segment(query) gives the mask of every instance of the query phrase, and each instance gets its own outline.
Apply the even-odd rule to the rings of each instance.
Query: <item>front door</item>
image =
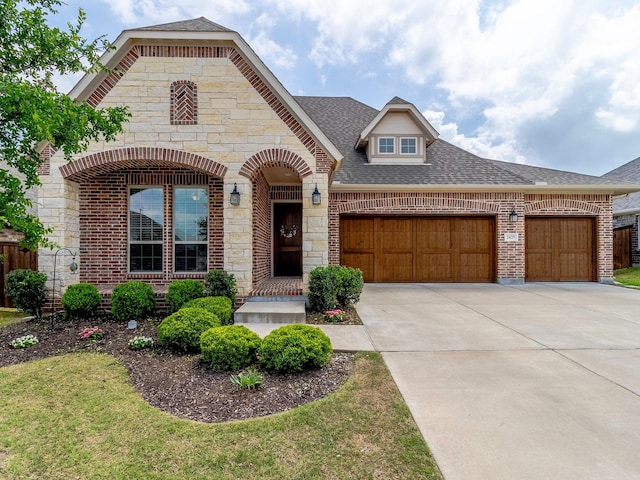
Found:
[[[274,255],[274,276],[302,276],[302,204],[298,203],[273,203],[274,217],[273,235]]]

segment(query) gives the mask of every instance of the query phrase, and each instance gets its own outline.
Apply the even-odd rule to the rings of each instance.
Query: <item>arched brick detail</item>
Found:
[[[254,155],[246,161],[240,170],[239,174],[254,181],[257,174],[265,168],[274,167],[284,167],[293,169],[302,178],[312,174],[312,170],[308,165],[300,156],[293,152],[282,149],[266,149]]]
[[[385,213],[396,210],[402,212],[414,211],[422,213],[430,211],[444,212],[451,211],[458,213],[462,211],[476,213],[488,213],[497,214],[500,210],[500,204],[469,199],[464,199],[429,197],[400,196],[402,197],[364,199],[343,203],[338,205],[338,213]]]
[[[596,204],[572,199],[554,198],[524,204],[524,214],[529,215],[539,213],[553,213],[570,214],[574,213],[590,215],[601,215],[602,211],[601,207]]]
[[[152,166],[182,166],[214,177],[221,178],[225,176],[227,169],[224,165],[205,157],[187,152],[162,148],[142,147],[132,147],[100,152],[83,157],[59,168],[63,178],[81,183],[87,179],[116,170],[147,167]]]

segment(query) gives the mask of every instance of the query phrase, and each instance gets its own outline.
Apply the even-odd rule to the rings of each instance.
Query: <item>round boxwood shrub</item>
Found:
[[[183,308],[178,311],[165,318],[158,327],[158,340],[160,344],[175,350],[183,352],[198,352],[200,348],[200,336],[207,330],[214,327],[219,327],[220,323],[218,317],[214,314],[206,310],[198,308]]]
[[[332,349],[329,337],[318,328],[300,324],[295,324],[281,327],[273,331],[264,338],[258,352],[260,365],[267,370],[279,373],[293,373],[322,367],[328,362]]]
[[[81,283],[70,285],[62,296],[61,303],[67,317],[70,318],[91,318],[96,316],[102,300],[97,288],[93,284],[87,283]]]
[[[47,291],[46,287],[47,275],[44,273],[27,269],[17,269],[8,273],[6,277],[5,290],[5,294],[12,298],[14,305],[20,310],[38,318],[42,318],[43,308],[47,298]]]
[[[203,360],[215,371],[234,371],[247,367],[256,362],[256,354],[261,342],[260,337],[255,333],[243,325],[230,325],[209,329],[203,333],[200,339],[200,344]]]
[[[151,286],[141,281],[128,281],[117,286],[113,289],[111,301],[112,302],[111,313],[116,320],[137,320],[145,318],[152,314],[156,306],[156,300],[154,292]]]
[[[184,308],[202,308],[211,312],[217,315],[222,326],[232,324],[231,313],[232,315],[232,305],[231,300],[227,297],[218,296],[220,297],[204,297],[191,300],[183,305]]]
[[[231,299],[232,304],[235,304],[235,301],[237,293],[236,281],[234,275],[226,272],[223,270],[218,270],[214,269],[207,273],[204,278],[205,292],[207,296],[224,296]]]
[[[183,279],[181,280],[175,280],[169,285],[166,297],[166,302],[169,307],[171,313],[178,311],[184,304],[193,299],[196,299],[204,296],[204,287],[202,282],[194,279]]]

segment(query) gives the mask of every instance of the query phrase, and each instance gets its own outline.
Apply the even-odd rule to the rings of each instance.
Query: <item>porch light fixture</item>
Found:
[[[320,205],[321,203],[321,194],[317,187],[317,183],[316,183],[314,191],[312,193],[312,204],[315,205]]]
[[[233,190],[230,194],[230,204],[236,206],[240,205],[240,193],[237,188],[237,183],[234,183],[234,187]]]
[[[517,222],[518,220],[518,215],[514,208],[509,215],[509,221],[513,223]]]

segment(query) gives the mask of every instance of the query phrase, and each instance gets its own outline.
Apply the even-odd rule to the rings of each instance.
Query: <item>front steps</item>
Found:
[[[289,300],[285,301],[279,300],[271,300],[264,296],[257,301],[249,298],[234,314],[234,324],[253,323],[281,324],[302,323],[306,323],[305,300]]]

